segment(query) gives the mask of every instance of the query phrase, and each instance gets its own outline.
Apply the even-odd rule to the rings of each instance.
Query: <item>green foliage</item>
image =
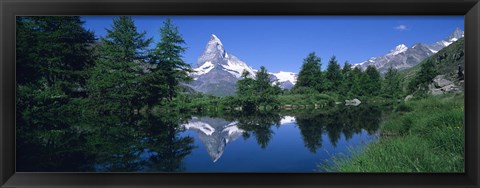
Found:
[[[335,102],[335,100],[331,97],[328,95],[315,93],[317,94],[299,94],[279,95],[277,99],[280,105],[315,105],[313,104],[322,105],[327,105],[332,106]]]
[[[102,37],[98,49],[98,55],[99,57],[95,66],[90,73],[91,76],[87,83],[87,89],[91,98],[97,102],[100,112],[121,110],[122,111],[141,107],[144,103],[140,98],[144,95],[140,89],[142,78],[143,70],[141,66],[145,64],[144,61],[146,58],[147,48],[152,39],[144,39],[145,33],[138,33],[135,26],[132,18],[127,16],[122,16],[114,19],[112,29],[107,29],[107,33],[106,37]]]
[[[16,110],[17,126],[16,132],[17,154],[17,160],[26,162],[20,162],[16,169],[21,171],[26,166],[32,171],[65,171],[75,169],[79,171],[85,171],[91,169],[84,165],[72,164],[70,160],[85,164],[93,162],[91,158],[83,151],[84,147],[80,141],[85,139],[86,135],[76,120],[64,117],[80,117],[88,103],[83,99],[86,78],[88,78],[87,69],[92,66],[94,57],[92,50],[94,39],[93,33],[83,28],[83,23],[78,16],[53,16],[45,17],[37,16],[33,17],[17,16],[16,50],[17,84]]]
[[[342,73],[343,78],[341,83],[340,85],[340,89],[339,94],[350,97],[349,95],[351,92],[352,87],[354,82],[353,83],[354,78],[352,72],[352,65],[347,62],[345,62],[344,66],[341,73]]]
[[[322,92],[324,89],[321,68],[321,59],[313,52],[309,54],[308,54],[307,58],[304,59],[301,69],[298,75],[297,82],[295,85],[294,90],[300,87],[307,87],[312,88],[318,91],[318,92]]]
[[[405,104],[409,110],[398,110],[393,114],[383,123],[381,129],[382,133],[389,133],[398,136],[383,138],[377,142],[368,146],[361,152],[351,158],[337,158],[335,170],[346,172],[464,172],[464,108],[463,95],[456,96],[432,97],[416,101],[411,101]]]
[[[351,79],[352,81],[351,85],[350,96],[363,96],[365,92],[363,89],[365,88],[362,85],[364,81],[365,76],[363,76],[363,73],[359,67],[355,67],[351,72]]]
[[[422,65],[428,62],[434,64],[434,69],[437,75],[445,75],[447,79],[453,81],[456,85],[463,86],[463,83],[459,82],[463,79],[462,76],[465,65],[465,39],[461,38],[450,45],[444,48],[437,53],[427,58],[417,65],[411,68],[399,72],[402,79],[402,84],[403,90],[409,94],[416,93],[414,94],[424,95],[425,88],[420,81],[415,80],[419,78],[419,73],[424,65]],[[418,89],[420,92],[415,93]],[[424,71],[425,73],[429,71]]]
[[[162,91],[163,87],[166,87],[165,96],[170,101],[177,95],[179,88],[179,83],[192,80],[188,73],[193,72],[188,63],[184,62],[181,55],[185,52],[186,48],[182,46],[185,42],[179,32],[177,27],[172,23],[170,19],[166,19],[162,28],[160,28],[160,42],[156,46],[153,52],[153,63],[157,67],[150,69],[153,73],[159,72],[161,73],[156,75],[157,79],[153,79],[152,81],[147,83],[147,85],[153,83],[164,82],[167,86],[157,86],[153,85],[153,90],[157,92],[149,93],[155,96]],[[156,96],[160,98],[164,96]]]
[[[16,18],[17,26],[16,45],[17,84],[22,85],[30,85],[38,89],[48,89],[55,87],[66,94],[71,96],[78,95],[83,88],[87,77],[85,70],[93,65],[93,61],[92,50],[91,50],[94,39],[93,33],[83,28],[84,22],[77,16],[51,16],[47,17],[39,16],[30,17],[20,16]]]
[[[368,96],[377,96],[380,94],[381,86],[381,78],[380,74],[376,68],[372,66],[368,66],[366,70],[362,80],[363,92]]]
[[[427,60],[427,61],[421,64],[421,68],[419,72],[415,78],[408,83],[408,91],[414,93],[412,92],[418,91],[421,93],[426,93],[428,86],[438,73],[435,67],[434,61],[430,60]]]
[[[382,87],[382,92],[386,98],[396,99],[399,98],[402,94],[401,82],[401,78],[397,70],[390,67],[385,75],[384,80]]]
[[[232,103],[241,105],[243,111],[250,112],[255,112],[260,105],[275,105],[278,103],[275,97],[276,94],[279,94],[279,90],[278,86],[273,85],[273,86],[266,68],[262,65],[261,68],[256,74],[254,79],[249,77],[249,73],[246,71],[243,72],[241,78],[237,83],[237,89],[235,101]]]
[[[326,91],[334,92],[338,92],[341,90],[341,86],[343,79],[342,72],[340,68],[340,65],[338,64],[335,56],[332,56],[329,62],[326,73],[325,74],[325,81]]]

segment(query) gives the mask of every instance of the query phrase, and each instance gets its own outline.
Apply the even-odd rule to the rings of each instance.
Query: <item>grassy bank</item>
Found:
[[[340,158],[334,159],[335,164],[334,171],[347,172],[464,172],[464,108],[463,95],[458,96],[429,97],[430,98],[407,102],[396,107],[394,112],[381,124],[381,135],[385,135],[376,142],[369,145],[351,158]]]

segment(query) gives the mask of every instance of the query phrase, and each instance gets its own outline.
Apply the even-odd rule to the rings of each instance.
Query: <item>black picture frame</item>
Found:
[[[480,147],[479,116],[480,98],[479,90],[480,18],[480,0],[174,0],[106,0],[102,1],[88,0],[71,0],[67,1],[53,0],[0,0],[1,19],[0,45],[0,88],[0,187],[150,187],[465,187],[479,187]],[[465,85],[465,173],[338,173],[319,174],[315,173],[151,173],[147,174],[139,173],[15,173],[15,17],[20,15],[465,15]]]

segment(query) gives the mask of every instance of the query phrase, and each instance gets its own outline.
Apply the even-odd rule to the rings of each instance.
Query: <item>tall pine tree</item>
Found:
[[[364,80],[364,74],[360,68],[359,67],[355,67],[351,72],[352,80],[351,85],[350,96],[352,97],[356,97],[363,96],[364,94],[363,86]]]
[[[153,72],[162,72],[165,82],[165,96],[168,100],[172,100],[177,94],[179,90],[179,86],[180,82],[187,82],[193,79],[188,75],[193,71],[188,63],[184,62],[181,55],[185,52],[186,48],[182,46],[185,42],[179,32],[178,29],[172,22],[169,18],[167,18],[162,28],[160,28],[160,42],[156,46],[153,53],[154,55],[154,63],[158,66],[151,71]]]
[[[350,92],[352,89],[353,80],[352,69],[352,65],[347,62],[345,62],[345,63],[342,70],[342,81],[341,85],[340,94],[347,97],[350,97]]]
[[[363,85],[364,94],[368,96],[377,96],[380,94],[381,86],[381,76],[378,70],[373,66],[368,66],[366,70],[365,71],[364,77],[362,85]]]
[[[308,54],[307,58],[305,58],[302,66],[300,71],[298,75],[297,82],[294,89],[309,88],[313,89],[319,92],[323,92],[324,89],[321,68],[321,59],[313,52],[309,54]]]
[[[326,89],[327,91],[334,92],[339,92],[342,81],[342,75],[340,67],[340,65],[338,64],[335,56],[332,56],[327,67],[327,70],[325,74],[326,81],[325,79],[326,85],[325,83]]]
[[[147,57],[148,47],[152,40],[151,38],[145,39],[146,32],[139,33],[132,18],[128,16],[121,16],[113,19],[113,24],[111,29],[107,29],[107,35],[101,38],[98,47],[98,58],[95,66],[91,72],[91,77],[88,83],[88,90],[91,98],[95,100],[97,104],[103,111],[107,111],[123,109],[132,109],[141,107],[144,103],[141,99],[143,94],[140,89],[141,79],[144,72],[144,68]]]
[[[19,16],[17,19],[17,45],[16,49],[17,83],[21,85],[30,84],[42,89],[54,89],[61,93],[68,95],[74,94],[83,88],[87,78],[86,69],[92,66],[93,62],[92,53],[92,45],[94,41],[94,33],[83,28],[84,22],[77,16],[35,16],[31,17]]]
[[[394,67],[389,67],[388,71],[386,73],[384,79],[385,77],[382,87],[382,91],[385,96],[394,99],[399,98],[402,92],[401,83],[401,79],[397,69],[392,68]]]
[[[412,79],[408,85],[408,91],[412,93],[417,91],[418,90],[424,93],[425,93],[428,88],[428,84],[430,84],[437,74],[437,71],[433,60],[427,59],[429,60],[427,60],[421,64],[421,68],[420,71],[413,80]]]

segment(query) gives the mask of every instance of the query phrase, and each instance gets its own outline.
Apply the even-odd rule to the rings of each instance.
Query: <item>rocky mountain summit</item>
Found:
[[[253,78],[257,70],[253,68],[232,54],[226,51],[221,41],[216,35],[212,34],[208,42],[202,55],[198,58],[196,67],[194,69],[195,72],[191,74],[194,80],[188,85],[192,88],[197,91],[218,96],[222,96],[233,95],[236,90],[236,83],[240,78],[243,71],[248,71]],[[290,72],[281,71],[277,73],[270,73],[272,81],[278,82],[281,88],[288,89],[292,88],[296,82],[297,74]]]

